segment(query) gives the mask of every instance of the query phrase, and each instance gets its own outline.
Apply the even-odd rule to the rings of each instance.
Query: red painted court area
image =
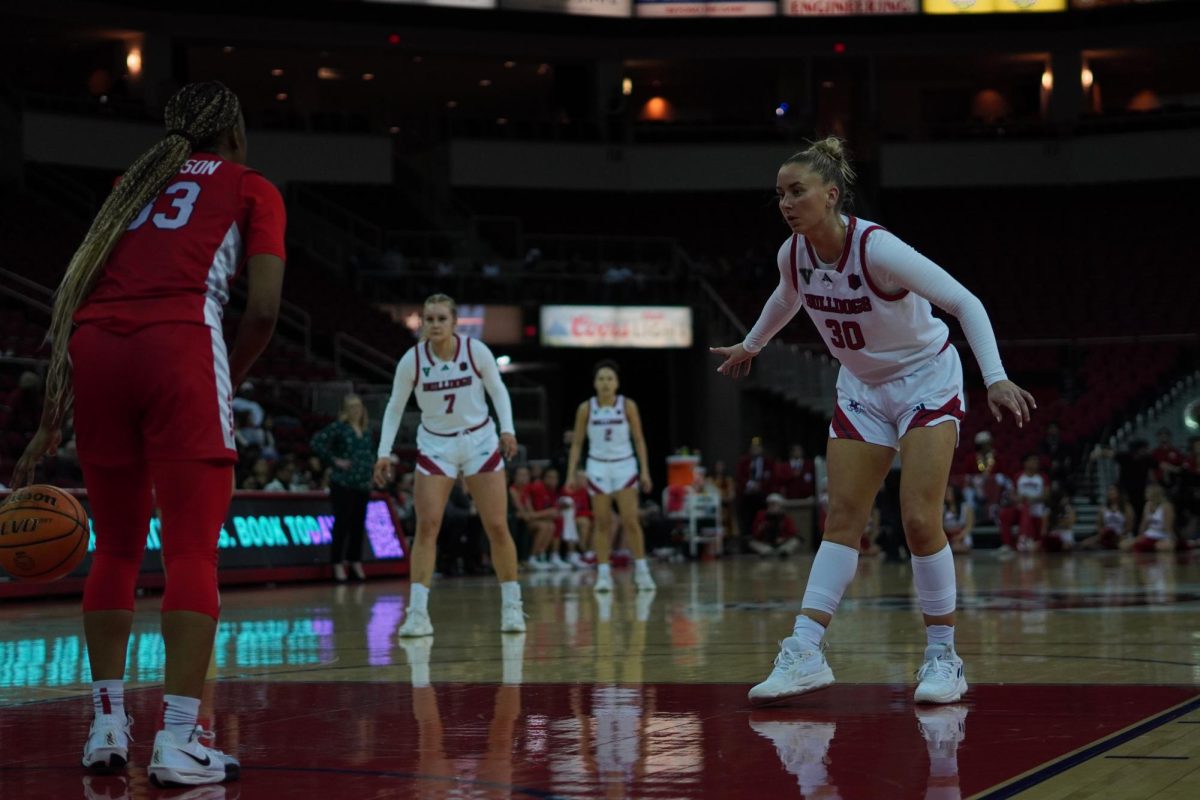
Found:
[[[450,684],[413,688],[410,684],[244,682],[217,686],[217,743],[243,759],[243,778],[238,784],[165,792],[150,787],[145,772],[160,695],[153,691],[131,692],[128,708],[137,721],[131,767],[124,777],[89,777],[76,761],[91,716],[88,702],[75,699],[7,708],[0,723],[0,794],[7,800],[70,797],[101,798],[167,797],[578,798],[903,798],[964,797],[985,792],[1007,781],[1196,698],[1194,688],[1162,686],[984,685],[973,687],[965,704],[946,707],[914,707],[909,686],[843,684],[783,706],[753,709],[745,703],[745,686],[726,684],[575,685],[571,684]],[[1074,758],[1102,757],[1101,747]]]

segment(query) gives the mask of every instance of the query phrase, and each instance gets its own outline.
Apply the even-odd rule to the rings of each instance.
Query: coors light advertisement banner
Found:
[[[785,0],[782,4],[783,14],[790,16],[842,16],[865,15],[914,14],[919,12],[919,0]]]

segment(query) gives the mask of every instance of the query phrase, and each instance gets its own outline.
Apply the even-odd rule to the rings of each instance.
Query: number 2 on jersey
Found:
[[[833,319],[827,319],[824,324],[831,330],[830,343],[832,347],[842,349],[859,350],[865,347],[865,339],[860,325],[853,321],[841,321]]]
[[[443,399],[446,401],[447,405],[444,413],[447,415],[453,414],[456,398],[456,393],[445,394]]]
[[[193,212],[195,203],[202,189],[195,181],[179,181],[167,187],[162,194],[172,197],[170,212],[174,212],[172,217],[166,212],[161,212],[151,215],[155,201],[148,203],[131,223],[127,230],[136,230],[150,218],[156,228],[167,230],[173,230],[184,227],[188,223]]]

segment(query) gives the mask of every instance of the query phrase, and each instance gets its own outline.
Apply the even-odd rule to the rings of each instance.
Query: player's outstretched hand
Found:
[[[35,477],[37,465],[46,454],[55,455],[61,440],[61,430],[50,430],[43,427],[38,430],[25,449],[14,469],[12,477],[12,484],[14,489],[23,487],[32,483]]]
[[[373,476],[375,484],[381,488],[386,487],[392,478],[392,466],[391,459],[386,457],[377,459],[373,469]]]
[[[1001,421],[1003,417],[1003,411],[1007,410],[1012,413],[1019,428],[1030,420],[1031,412],[1037,408],[1036,402],[1030,393],[1008,380],[1001,380],[988,387],[988,405],[992,414],[997,421]]]
[[[504,458],[508,461],[514,460],[518,453],[518,443],[514,434],[510,433],[502,433],[500,436],[500,442],[501,452]]]
[[[725,358],[724,362],[716,369],[719,373],[735,379],[747,376],[751,368],[751,363],[757,354],[752,354],[745,351],[744,346],[740,343],[729,347],[711,347],[709,352]]]

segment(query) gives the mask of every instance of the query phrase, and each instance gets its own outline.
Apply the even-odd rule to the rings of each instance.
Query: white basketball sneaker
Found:
[[[610,571],[603,571],[597,573],[597,578],[593,587],[593,591],[599,593],[611,593],[613,590],[613,583]]]
[[[588,568],[588,566],[578,552],[573,551],[568,554],[567,561],[571,568],[577,570],[583,570]]]
[[[953,703],[961,699],[968,689],[964,674],[964,663],[950,644],[936,644],[925,647],[925,659],[917,674],[918,684],[914,697],[917,703],[937,703],[942,704]]]
[[[572,568],[567,561],[563,560],[561,556],[558,552],[554,552],[548,562],[551,569],[558,570],[568,570]]]
[[[503,603],[501,610],[501,632],[506,633],[524,633],[526,629],[525,615],[523,609],[523,605],[521,600]]]
[[[124,768],[127,764],[129,743],[133,740],[130,732],[133,721],[132,717],[114,714],[97,714],[93,720],[83,754],[82,765],[95,772],[102,774],[115,772]]]
[[[796,637],[787,637],[781,643],[781,649],[775,660],[773,670],[767,679],[752,688],[748,695],[750,702],[758,704],[767,703],[807,693],[829,686],[835,682],[833,673],[827,662],[822,648],[817,650],[801,650],[802,644]]]
[[[214,734],[197,725],[186,741],[180,742],[176,736],[166,729],[160,730],[155,737],[152,759],[147,770],[152,784],[160,787],[179,786],[191,786],[220,783],[227,780],[236,780],[240,773],[240,764],[236,759],[213,747]]]
[[[648,568],[645,569],[635,569],[634,582],[637,592],[656,591],[656,584]]]
[[[433,635],[434,631],[428,612],[424,610],[414,610],[410,609],[403,624],[398,631],[398,635],[403,638],[429,636]]]

